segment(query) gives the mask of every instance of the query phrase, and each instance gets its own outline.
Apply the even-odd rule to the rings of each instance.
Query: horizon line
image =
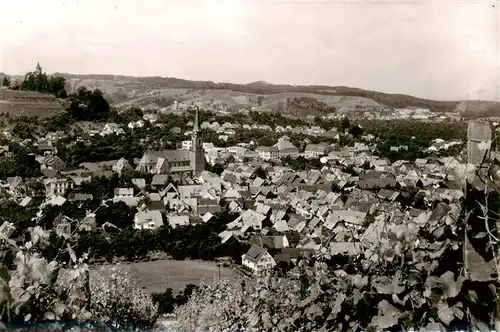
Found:
[[[314,87],[337,88],[345,88],[356,89],[364,91],[384,94],[389,95],[398,95],[438,102],[450,102],[473,101],[483,101],[500,103],[500,101],[484,99],[432,99],[415,95],[410,93],[388,92],[378,90],[374,90],[370,88],[365,88],[342,85],[314,84],[303,84],[281,83],[273,83],[266,80],[259,80],[246,83],[227,82],[218,82],[210,80],[206,80],[182,78],[173,76],[149,75],[144,76],[140,75],[124,74],[86,73],[64,72],[59,72],[57,71],[52,73],[42,72],[48,76],[57,75],[94,76],[112,76],[132,78],[150,78],[173,79],[194,82],[207,82],[217,84],[228,84],[244,86],[254,83],[262,83],[274,86],[284,86],[301,88]],[[10,74],[3,72],[0,73],[12,77],[23,77],[31,71],[24,74]],[[169,89],[167,87],[163,89]]]

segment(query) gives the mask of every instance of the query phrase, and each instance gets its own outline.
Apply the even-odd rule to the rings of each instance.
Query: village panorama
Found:
[[[0,328],[70,320],[80,324],[157,329],[177,323],[176,331],[350,331],[424,331],[493,330],[498,316],[498,281],[499,159],[496,143],[498,103],[444,102],[343,87],[278,86],[263,82],[237,85],[174,79],[100,75],[46,74],[38,63],[32,72],[20,77],[3,75],[0,93],[0,253]]]

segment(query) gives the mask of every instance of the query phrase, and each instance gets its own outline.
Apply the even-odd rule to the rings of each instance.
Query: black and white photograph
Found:
[[[0,0],[0,331],[161,332],[500,332],[500,138],[500,2],[496,0],[342,0]]]

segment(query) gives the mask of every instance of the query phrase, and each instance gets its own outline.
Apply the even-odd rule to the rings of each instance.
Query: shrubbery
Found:
[[[246,252],[249,246],[243,243],[235,242],[222,244],[218,234],[226,228],[225,224],[235,219],[227,215],[220,215],[209,222],[186,226],[180,226],[174,229],[167,224],[156,230],[138,230],[130,228],[107,234],[85,232],[80,234],[76,251],[80,253],[90,252],[91,256],[97,260],[112,261],[114,257],[121,257],[129,261],[139,261],[147,259],[149,253],[157,251],[163,252],[169,255],[174,259],[182,260],[188,258],[192,259],[213,260],[218,257],[232,257],[234,261],[239,261],[242,254]]]
[[[111,326],[122,328],[150,328],[156,323],[157,305],[153,304],[152,299],[133,286],[125,275],[100,276],[95,282],[90,280],[86,254],[78,258],[69,242],[63,241],[62,246],[58,247],[58,253],[53,259],[48,259],[41,254],[50,244],[50,234],[37,226],[31,230],[29,240],[20,244],[11,238],[15,228],[13,224],[5,221],[0,227],[0,248],[2,255],[10,251],[15,258],[14,267],[11,271],[4,265],[4,261],[0,262],[0,321],[0,325],[21,324],[26,322],[50,320],[100,320]],[[68,260],[60,260],[59,253],[64,253]]]
[[[218,331],[229,331],[238,328],[243,331],[403,331],[411,328],[436,331],[461,329],[465,326],[477,326],[477,330],[491,330],[496,317],[488,316],[494,311],[498,282],[483,282],[466,279],[463,275],[463,255],[465,215],[457,204],[444,208],[441,202],[436,211],[444,209],[448,211],[443,217],[434,217],[425,222],[412,221],[404,224],[376,219],[359,229],[353,228],[350,241],[359,246],[359,253],[334,255],[324,248],[314,256],[300,260],[298,264],[284,276],[279,272],[270,272],[259,277],[256,285],[242,286],[226,281],[214,281],[199,288],[187,303],[176,310],[180,331],[194,331],[214,329]],[[373,236],[365,237],[365,231],[369,230]]]

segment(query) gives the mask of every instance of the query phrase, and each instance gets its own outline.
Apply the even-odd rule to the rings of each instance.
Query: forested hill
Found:
[[[63,73],[54,74],[74,79],[116,82],[127,82],[139,84],[148,89],[182,88],[193,89],[223,89],[253,94],[293,93],[293,92],[310,93],[325,95],[352,96],[369,98],[380,104],[396,108],[401,108],[409,106],[420,107],[425,107],[437,112],[450,111],[454,111],[460,101],[436,101],[424,99],[402,94],[391,94],[372,91],[349,87],[341,86],[336,87],[319,85],[276,85],[260,81],[247,84],[219,83],[208,81],[194,81],[170,77],[138,77],[118,75],[102,75],[98,74],[82,75]]]
[[[148,77],[136,77],[132,76],[96,74],[84,75],[65,73],[58,73],[54,75],[60,75],[65,77],[77,87],[82,85],[101,89],[115,102],[125,102],[149,95],[154,91],[161,96],[166,93],[172,98],[172,93],[165,90],[188,89],[192,91],[220,91],[231,95],[231,99],[239,94],[245,97],[264,95],[286,94],[288,99],[295,94],[299,97],[317,95],[320,100],[339,98],[359,101],[360,106],[368,106],[375,104],[394,108],[417,107],[426,108],[435,112],[453,112],[458,111],[469,117],[480,117],[487,116],[500,117],[500,102],[478,101],[440,101],[425,99],[403,94],[394,94],[343,86],[307,85],[280,85],[259,81],[246,84],[224,83],[219,83],[211,81],[196,81],[177,78],[156,76]],[[181,99],[188,100],[192,96],[188,93]],[[330,106],[338,107],[338,103]],[[214,99],[219,99],[217,93]]]

